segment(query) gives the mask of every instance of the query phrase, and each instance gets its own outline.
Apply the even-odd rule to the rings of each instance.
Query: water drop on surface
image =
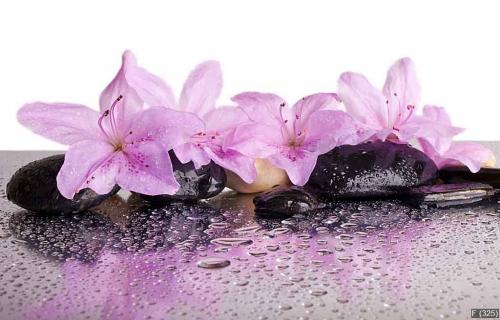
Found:
[[[230,265],[230,261],[224,258],[218,257],[208,257],[198,261],[197,266],[201,268],[212,269],[222,268],[226,267]]]
[[[253,243],[254,242],[250,239],[242,238],[218,238],[216,239],[211,240],[211,244],[216,244],[226,246],[233,246],[248,245]]]

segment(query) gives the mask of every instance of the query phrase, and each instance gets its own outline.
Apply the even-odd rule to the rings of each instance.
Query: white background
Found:
[[[500,11],[493,1],[337,1],[180,1],[176,2],[156,1],[45,1],[0,1],[0,149],[58,149],[62,147],[35,135],[16,123],[16,111],[24,103],[38,100],[82,103],[97,108],[98,95],[118,70],[122,50],[131,49],[137,56],[141,65],[165,78],[178,94],[187,74],[195,64],[207,59],[216,59],[222,62],[225,84],[220,103],[227,103],[232,95],[247,90],[275,92],[292,102],[304,95],[321,91],[335,91],[338,74],[346,70],[362,72],[376,85],[382,86],[387,68],[398,57],[409,56],[415,61],[423,90],[423,102],[446,106],[455,124],[468,129],[461,139],[500,140]]]

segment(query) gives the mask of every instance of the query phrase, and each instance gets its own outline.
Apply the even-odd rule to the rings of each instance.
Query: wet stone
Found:
[[[291,215],[306,213],[320,207],[321,205],[313,194],[298,186],[278,186],[262,194],[255,197],[253,201],[255,205],[255,211],[257,215],[264,217],[280,218],[293,216]]]
[[[409,201],[414,204],[420,207],[426,207],[433,206],[438,208],[451,206],[468,205],[493,197],[495,195],[495,191],[492,186],[486,184],[469,182],[470,183],[443,184],[419,187],[411,190],[409,196]]]
[[[181,186],[175,195],[161,195],[155,196],[141,195],[144,199],[154,204],[165,204],[170,202],[181,201],[189,202],[213,197],[222,192],[226,185],[226,175],[224,169],[212,161],[208,164],[196,169],[192,161],[183,165],[172,150],[169,153],[171,159],[175,178]]]
[[[84,189],[75,195],[73,199],[67,199],[61,195],[57,188],[57,184],[56,177],[64,161],[64,154],[52,156],[32,162],[21,168],[12,176],[6,188],[7,193],[7,197],[10,201],[23,208],[31,211],[43,213],[79,213],[96,206],[110,196],[118,192],[119,188],[117,185],[110,193],[101,196],[90,189]]]
[[[481,168],[477,173],[473,173],[466,167],[447,167],[449,168],[444,168],[439,171],[439,176],[443,181],[447,183],[472,182],[478,182],[487,184],[492,186],[493,188],[500,189],[500,168]]]
[[[322,198],[355,198],[393,196],[404,194],[412,187],[431,184],[437,179],[437,169],[433,161],[422,152],[407,145],[388,142],[372,142],[353,146],[349,145],[340,146],[318,157],[317,163],[306,186],[311,189]]]

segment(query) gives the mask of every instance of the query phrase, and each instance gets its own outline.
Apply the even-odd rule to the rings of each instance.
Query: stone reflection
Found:
[[[20,211],[11,216],[9,223],[12,234],[18,239],[24,242],[33,250],[47,257],[58,261],[77,260],[84,262],[94,262],[99,258],[101,251],[106,249],[117,252],[122,251],[143,253],[154,250],[167,249],[188,239],[192,245],[208,240],[208,233],[203,233],[211,223],[226,220],[219,209],[205,203],[198,203],[187,205],[180,203],[173,203],[164,207],[158,207],[149,205],[131,195],[126,202],[121,196],[114,196],[109,198],[93,211],[88,211],[78,214],[48,214],[44,215],[28,211]]]
[[[27,211],[21,211],[12,215],[9,222],[10,228],[12,233],[16,238],[25,242],[28,247],[46,257],[52,259],[59,261],[63,261],[76,259],[85,262],[94,262],[99,258],[101,251],[108,242],[111,237],[121,238],[121,230],[106,216],[87,211],[80,214],[54,215],[43,215]]]

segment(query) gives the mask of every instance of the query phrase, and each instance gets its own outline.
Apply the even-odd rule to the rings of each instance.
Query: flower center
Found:
[[[400,131],[400,127],[406,123],[412,116],[414,112],[415,108],[415,105],[407,105],[406,108],[408,112],[405,118],[401,119],[402,114],[401,111],[398,115],[398,118],[394,124],[392,129],[396,131]],[[401,101],[398,96],[396,92],[394,92],[393,96],[394,94],[395,99],[397,99],[399,107],[399,110],[401,110]],[[387,100],[386,103],[389,104],[389,100]]]
[[[120,136],[117,127],[115,109],[119,101],[122,100],[123,96],[119,95],[112,104],[110,108],[104,111],[99,118],[98,123],[99,127],[101,131],[108,140],[113,146],[115,149],[115,151],[122,150],[123,146],[123,141]],[[109,116],[109,126],[106,127],[103,123],[103,120]]]

